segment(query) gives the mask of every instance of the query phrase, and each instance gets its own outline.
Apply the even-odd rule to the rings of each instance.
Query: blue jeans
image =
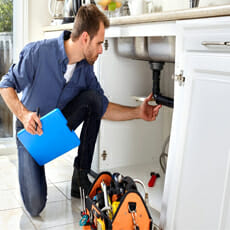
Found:
[[[95,144],[97,136],[100,126],[101,118],[103,114],[103,109],[102,96],[97,92],[93,90],[89,90],[83,92],[76,97],[70,102],[65,107],[62,111],[68,122],[70,129],[74,130],[84,121],[80,137],[81,143],[78,149],[78,154],[74,162],[74,167],[80,168],[89,171],[91,167]],[[18,155],[19,163],[19,180],[20,188],[22,199],[27,210],[31,216],[38,216],[40,212],[44,209],[46,203],[47,197],[47,187],[45,173],[45,166],[39,166],[36,162],[27,151],[17,138]],[[17,132],[23,128],[22,123],[17,119],[16,126]]]

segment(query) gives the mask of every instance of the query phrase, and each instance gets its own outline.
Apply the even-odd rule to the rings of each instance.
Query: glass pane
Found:
[[[13,59],[13,35],[12,31],[13,25],[13,0],[0,0],[0,80],[4,74],[7,73],[9,68],[12,63]],[[0,138],[7,137],[12,137],[13,135],[13,116],[5,104],[2,98],[0,96]]]

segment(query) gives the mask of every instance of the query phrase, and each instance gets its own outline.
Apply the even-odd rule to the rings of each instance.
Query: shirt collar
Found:
[[[65,73],[66,69],[66,65],[67,65],[69,61],[67,56],[66,53],[64,45],[64,41],[69,39],[70,37],[71,32],[69,31],[63,31],[59,37],[58,38],[58,44],[60,51],[60,55],[59,60],[60,64],[63,63],[65,67],[65,69],[63,70]]]
[[[65,73],[67,68],[67,64],[69,63],[69,60],[66,54],[65,48],[64,45],[64,41],[69,39],[71,34],[71,33],[72,32],[64,30],[58,38],[58,45],[60,52],[59,63],[62,64],[62,69],[63,73]],[[79,67],[88,63],[85,59],[81,60],[80,62],[76,63],[76,67],[78,67],[79,69]]]

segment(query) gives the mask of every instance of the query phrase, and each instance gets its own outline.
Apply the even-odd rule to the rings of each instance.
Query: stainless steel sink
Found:
[[[169,36],[171,37],[167,37],[165,36],[163,37],[148,37],[148,52],[149,56],[152,61],[175,62],[175,37]]]
[[[116,38],[116,43],[115,41],[117,54],[121,56],[134,59],[141,60],[161,62],[174,62],[175,60],[175,37],[171,36],[161,36],[157,37],[134,37]]]

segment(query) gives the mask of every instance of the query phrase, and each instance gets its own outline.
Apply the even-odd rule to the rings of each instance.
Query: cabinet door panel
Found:
[[[228,209],[229,198],[230,190],[229,185],[230,147],[229,136],[230,124],[229,120],[230,116],[229,97],[230,99],[230,67],[229,69],[230,58],[222,55],[208,55],[210,56],[190,54],[187,57],[186,61],[185,74],[188,78],[191,90],[186,92],[187,96],[185,100],[191,105],[188,108],[187,126],[185,129],[186,141],[184,145],[184,152],[180,186],[177,201],[177,207],[175,217],[175,229],[180,230],[200,230],[207,229],[212,230],[223,229],[219,226],[224,226],[227,219],[224,214]]]

